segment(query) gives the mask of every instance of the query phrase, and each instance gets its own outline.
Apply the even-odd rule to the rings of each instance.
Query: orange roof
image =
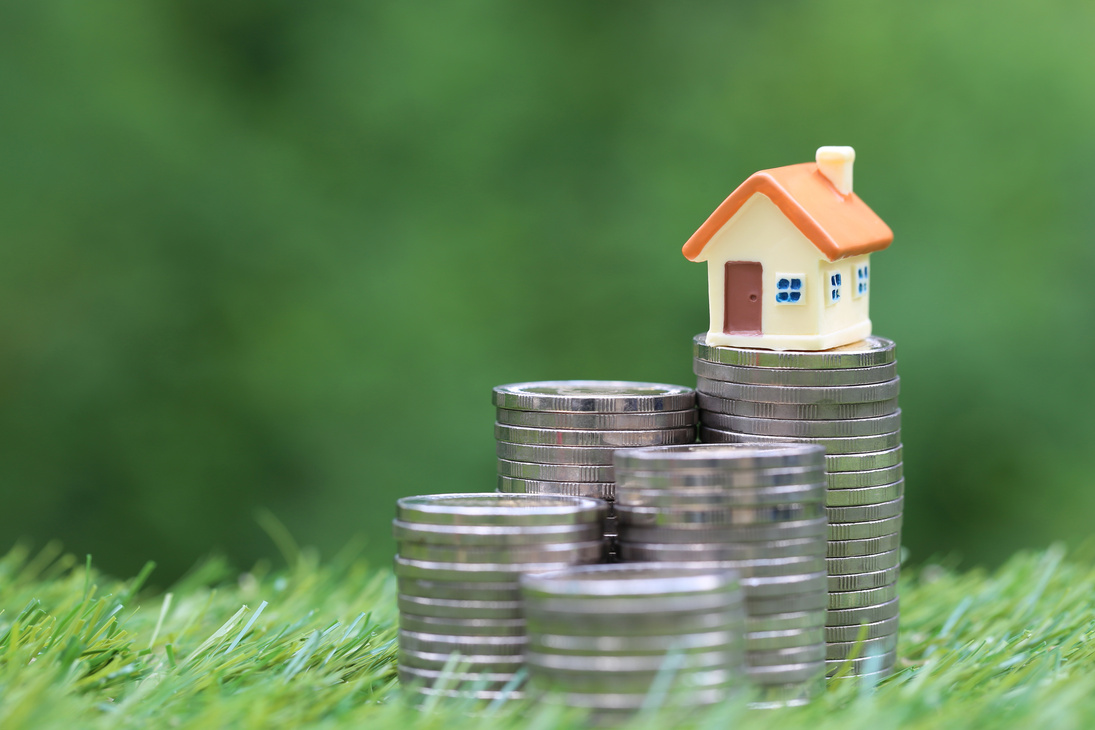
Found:
[[[711,238],[735,215],[748,199],[757,193],[767,196],[792,223],[831,261],[885,249],[893,240],[892,230],[854,193],[842,195],[819,170],[816,163],[811,162],[764,170],[753,174],[726,198],[684,245],[683,254],[690,260],[696,260]]]

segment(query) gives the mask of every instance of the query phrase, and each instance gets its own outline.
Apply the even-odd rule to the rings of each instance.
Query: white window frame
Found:
[[[806,298],[806,275],[803,273],[776,273],[775,280],[776,304],[780,306],[795,306],[805,304]],[[782,280],[788,280],[788,287],[781,289],[779,285]],[[785,293],[788,295],[786,299],[780,299],[780,293]],[[800,283],[797,289],[793,286],[796,279]],[[799,295],[797,299],[792,299],[795,292]]]
[[[835,269],[828,272],[826,281],[827,287],[826,305],[831,306],[835,305],[841,301],[843,276],[841,271]]]
[[[869,290],[869,263],[864,263],[861,265],[856,266],[855,277],[855,285],[853,289],[853,297],[859,298],[868,294]]]

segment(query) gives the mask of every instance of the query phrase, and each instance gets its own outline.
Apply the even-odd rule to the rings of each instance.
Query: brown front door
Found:
[[[727,334],[754,334],[758,335],[762,333],[762,265],[758,262],[726,262],[725,267],[724,294],[725,303],[723,332]]]

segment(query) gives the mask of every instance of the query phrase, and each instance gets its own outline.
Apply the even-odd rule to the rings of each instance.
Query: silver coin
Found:
[[[637,430],[625,431],[554,430],[511,426],[495,424],[495,438],[501,441],[527,445],[630,448],[675,444],[695,443],[695,428],[691,426],[684,428],[641,431]]]
[[[686,410],[694,406],[694,391],[684,386],[655,383],[615,381],[572,380],[519,383],[498,386],[493,389],[493,405],[510,410],[573,412],[621,413],[647,413]]]
[[[743,581],[750,578],[773,577],[821,572],[826,570],[825,559],[818,554],[807,556],[767,559],[734,559],[722,557],[714,551],[704,552],[692,549],[676,551],[666,550],[649,550],[647,546],[622,543],[620,547],[620,556],[626,562],[700,562],[714,569],[727,569],[737,571],[742,577]]]
[[[824,504],[816,501],[800,503],[795,502],[762,506],[745,506],[726,508],[695,509],[664,507],[646,507],[620,503],[617,507],[617,513],[621,521],[637,526],[648,526],[671,527],[698,525],[726,526],[739,525],[760,525],[817,518],[826,516]]]
[[[741,579],[747,602],[770,598],[785,597],[800,593],[814,593],[827,591],[827,573],[823,570],[819,572],[776,576],[750,577]]]
[[[825,641],[824,626],[817,625],[808,628],[758,632],[748,632],[745,637],[745,645],[747,653],[751,652],[817,645],[823,645]],[[824,622],[824,613],[819,611],[812,611],[813,616],[820,616],[820,622]]]
[[[889,415],[898,409],[898,398],[862,403],[844,403],[784,404],[722,398],[702,393],[697,393],[697,401],[701,417],[712,413],[757,418],[796,420],[838,420],[871,418]]]
[[[790,441],[819,445],[825,448],[827,454],[842,455],[877,451],[895,447],[901,444],[901,431],[878,435],[844,438],[794,438],[786,436],[769,436],[732,432],[701,425],[699,431],[701,440],[705,443],[779,443]]]
[[[553,494],[594,498],[611,501],[615,498],[615,484],[611,482],[566,482],[522,479],[498,475],[498,492],[502,493]]]
[[[722,630],[712,632],[657,635],[643,635],[639,636],[623,635],[592,636],[584,635],[563,635],[547,633],[534,633],[530,638],[529,649],[544,653],[585,655],[594,654],[624,656],[659,653],[664,654],[671,651],[741,650],[742,639],[740,630]]]
[[[596,599],[586,598],[547,598],[525,594],[525,616],[530,628],[557,624],[562,619],[577,622],[586,621],[586,617],[615,615],[621,627],[631,621],[633,616],[660,615],[669,622],[676,622],[679,616],[705,612],[725,612],[731,616],[739,616],[741,612],[741,594],[737,590],[732,593],[721,592],[717,593],[611,596],[600,596]],[[544,629],[544,633],[563,634],[569,631]]]
[[[744,489],[770,490],[774,488],[798,487],[828,482],[822,463],[814,466],[804,468],[731,472],[689,470],[637,471],[621,468],[617,472],[617,482],[623,489],[656,489],[697,490],[704,489],[720,491]]]
[[[813,561],[825,553],[827,542],[825,536],[773,542],[743,543],[631,543],[624,540],[619,543],[620,554],[627,562],[716,561],[728,561],[727,567],[733,568],[734,564],[740,564],[750,571],[781,570],[783,566],[799,565],[799,561]]]
[[[481,618],[467,619],[420,616],[408,613],[400,613],[399,624],[401,630],[433,635],[446,635],[455,640],[458,637],[500,637],[523,641],[525,640],[526,625],[523,618],[513,619],[495,619]]]
[[[622,521],[619,526],[619,534],[621,541],[633,543],[688,543],[711,542],[736,543],[816,537],[828,533],[827,519],[819,518],[760,525],[710,526],[690,527],[637,527]]]
[[[528,642],[524,636],[473,636],[436,634],[401,630],[398,636],[399,646],[413,651],[435,653],[446,655],[456,652],[465,655],[498,655],[521,656]]]
[[[902,515],[877,520],[846,523],[829,523],[829,537],[831,541],[838,541],[877,538],[900,531],[903,521]]]
[[[622,470],[648,471],[665,470],[755,471],[760,470],[811,467],[823,466],[824,451],[804,444],[781,443],[777,444],[756,444],[745,446],[698,444],[667,446],[639,449],[622,449],[617,451],[615,463]]]
[[[498,459],[498,475],[503,476],[533,480],[567,482],[614,482],[614,469],[611,465],[603,466],[544,464],[532,462],[523,462],[504,459]]]
[[[855,385],[827,387],[764,385],[747,385],[727,382],[698,377],[696,390],[705,394],[729,399],[788,404],[861,403],[885,400],[898,397],[900,388],[900,377],[888,381],[866,385]]]
[[[854,507],[879,504],[903,497],[905,483],[903,478],[894,483],[871,487],[857,488],[833,489],[829,490],[826,496],[826,505],[830,508]]]
[[[872,335],[858,342],[822,351],[779,351],[712,345],[706,343],[706,333],[700,333],[693,338],[693,351],[694,357],[710,362],[747,367],[809,369],[836,369],[873,367],[896,362],[896,348],[892,341]]]
[[[678,596],[686,594],[703,595],[736,596],[740,585],[738,574],[730,570],[714,570],[709,567],[677,563],[652,565],[595,565],[579,566],[549,573],[522,576],[521,584],[527,600],[561,597],[574,598],[608,598],[614,600],[629,597],[645,597],[658,599],[669,595]]]
[[[451,685],[471,684],[473,689],[478,692],[502,691],[514,684],[518,676],[515,672],[452,672],[411,667],[400,664],[398,668],[398,675],[401,684],[408,686],[423,685],[429,688],[438,683],[443,688],[452,689]],[[455,696],[464,696],[460,694]]]
[[[897,645],[898,637],[896,633],[890,635],[861,641],[841,642],[831,642],[827,643],[826,659],[833,660],[847,659],[852,656],[859,657],[867,657],[885,653],[894,650]]]
[[[896,634],[898,630],[900,616],[896,615],[890,618],[860,626],[842,626],[826,627],[825,632],[825,638],[827,642],[839,643],[873,639]]]
[[[398,595],[397,604],[400,611],[419,616],[442,618],[487,618],[510,619],[521,618],[523,614],[521,601],[451,600]]]
[[[885,468],[855,472],[835,472],[828,475],[828,485],[830,489],[863,488],[873,486],[879,486],[895,482],[903,477],[903,463],[899,463],[893,466]]]
[[[897,517],[903,514],[903,496],[896,499],[871,505],[844,507],[830,507],[826,509],[830,524],[872,521]]]
[[[896,598],[898,594],[898,587],[896,582],[888,585],[876,588],[829,593],[829,609],[848,609],[876,605]]]
[[[823,438],[871,436],[889,433],[900,430],[901,413],[899,408],[895,413],[877,418],[868,418],[849,420],[815,420],[811,421],[755,418],[709,413],[704,413],[701,418],[703,426],[742,433],[800,438]]]
[[[660,672],[666,663],[665,652],[648,655],[622,655],[618,656],[598,654],[583,655],[536,652],[530,649],[526,654],[526,659],[530,667],[557,675],[597,673],[618,675],[613,679],[627,680],[628,676],[646,676]],[[682,671],[734,670],[741,662],[742,652],[740,648],[678,654],[676,658]]]
[[[394,560],[394,573],[400,577],[439,581],[446,580],[464,582],[495,582],[516,581],[522,572],[547,572],[562,569],[586,562],[599,562],[595,560],[577,560],[575,555],[563,553],[541,563],[467,563],[411,559],[397,555]]]
[[[548,464],[603,466],[612,465],[613,447],[544,446],[519,444],[503,441],[496,441],[496,454],[501,459]]]
[[[845,626],[873,623],[899,615],[900,598],[895,598],[878,605],[845,609],[829,609],[826,614],[826,627]]]
[[[724,510],[762,508],[791,504],[825,504],[826,490],[824,483],[765,488],[761,487],[755,488],[688,487],[662,489],[626,487],[618,492],[618,505],[649,509]]]
[[[503,563],[522,564],[556,562],[584,563],[597,562],[603,557],[603,541],[599,537],[588,541],[551,543],[500,547],[460,546],[444,546],[418,543],[400,542],[397,547],[399,556],[408,559],[435,562],[460,563],[481,563],[496,564]]]
[[[880,570],[844,575],[835,574],[828,577],[828,589],[833,592],[848,591],[856,591],[882,587],[898,581],[900,567],[895,564],[894,566]]]
[[[807,629],[822,628],[825,624],[825,611],[812,610],[759,616],[746,616],[746,637],[764,638],[770,633],[782,634],[783,632]]]
[[[782,685],[797,682],[807,682],[825,675],[825,662],[812,662],[810,663],[776,666],[746,667],[746,675],[751,682],[761,685],[776,684]]]
[[[707,612],[689,613],[674,612],[668,613],[632,613],[627,615],[625,624],[618,615],[590,613],[583,613],[580,621],[576,621],[574,616],[554,613],[532,614],[527,621],[530,635],[549,634],[592,637],[618,634],[625,630],[628,636],[665,636],[668,628],[679,635],[715,631],[740,631],[744,619],[741,609],[729,608]]]
[[[479,526],[426,524],[393,520],[393,537],[397,542],[431,544],[442,546],[489,547],[505,547],[551,543],[588,541],[601,537],[601,524],[595,522],[558,525],[517,526],[499,525]]]
[[[585,696],[587,703],[594,699],[598,702],[605,701],[606,695],[617,696],[623,693],[647,694],[654,680],[664,675],[661,670],[627,671],[614,672],[601,670],[579,669],[564,669],[540,665],[536,655],[529,659],[528,667],[531,686],[553,693],[562,691],[568,693],[568,706],[575,707],[589,706],[573,698]],[[697,688],[716,688],[741,683],[741,659],[739,654],[734,665],[728,664],[717,668],[705,669],[681,669],[673,673],[672,689],[676,698],[676,688],[686,689],[689,699]]]
[[[900,532],[868,539],[830,540],[827,546],[827,557],[832,558],[869,555],[888,551],[900,547]]]
[[[900,565],[900,549],[896,548],[882,553],[837,558],[827,558],[826,562],[829,574],[833,576],[849,576],[858,574],[871,573],[896,567]]]
[[[693,426],[697,423],[697,411],[693,409],[647,413],[573,413],[542,411],[529,411],[511,410],[499,408],[497,412],[497,423],[513,426],[547,429],[568,429],[597,431],[606,430],[618,431],[675,429]]]
[[[759,616],[792,612],[816,610],[823,611],[828,604],[828,594],[823,591],[806,593],[806,592],[768,598],[751,599],[747,593],[746,604],[746,611],[749,616]]]
[[[871,453],[832,455],[827,455],[825,460],[827,472],[831,475],[838,472],[863,471],[879,469],[893,466],[902,462],[902,448],[899,446],[895,448]]]
[[[844,659],[826,660],[826,667],[827,673],[834,673],[844,670],[849,670],[854,673],[860,673],[866,671],[883,671],[894,666],[896,662],[896,650],[892,650],[882,654],[854,659]]]
[[[471,582],[437,581],[408,578],[397,578],[399,593],[410,596],[456,600],[520,600],[520,590],[517,581],[486,583],[488,582]]]
[[[603,519],[606,508],[604,503],[596,500],[558,495],[513,495],[493,493],[460,493],[405,497],[397,500],[397,519],[406,522],[430,524],[482,526],[491,525],[551,525],[598,522]]]
[[[769,368],[738,366],[709,362],[695,357],[693,363],[693,371],[696,375],[707,379],[742,384],[788,386],[844,386],[872,384],[891,380],[896,377],[896,362],[865,368],[831,369],[822,370],[797,368]]]
[[[583,620],[587,615],[604,616],[615,614],[623,625],[623,616],[662,614],[668,619],[681,614],[692,614],[704,611],[725,611],[736,615],[741,609],[740,591],[729,592],[684,594],[644,594],[625,596],[573,597],[547,597],[524,592],[525,616],[531,626],[567,617],[575,621]],[[565,633],[561,631],[549,631],[549,633]],[[617,564],[609,567],[628,564]]]
[[[825,659],[827,655],[826,645],[822,642],[810,645],[757,651],[750,651],[746,653],[746,665],[751,667],[768,666],[782,666],[817,662]]]
[[[524,666],[524,655],[469,655],[456,652],[459,656],[458,661],[460,666],[468,672],[516,672]],[[398,656],[398,662],[402,667],[432,670],[442,670],[451,665],[453,652],[443,653],[428,652],[412,650],[400,645]]]

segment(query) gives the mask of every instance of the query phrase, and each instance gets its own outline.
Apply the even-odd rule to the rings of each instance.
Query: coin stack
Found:
[[[828,562],[829,606],[826,629],[828,674],[843,670],[843,674],[887,676],[895,663],[899,613],[897,585],[904,488],[895,349],[894,342],[878,337],[823,352],[782,352],[707,345],[703,334],[694,339],[694,370],[697,375],[701,441],[743,443],[791,441],[825,446],[829,488],[826,501],[829,520]]]
[[[676,564],[618,564],[573,568],[546,574],[522,576],[521,582],[528,625],[527,661],[530,692],[572,707],[591,709],[595,720],[616,719],[644,707],[669,705],[690,708],[724,701],[741,687],[743,613],[742,596],[736,572]]]
[[[399,549],[395,560],[400,618],[398,669],[400,681],[422,693],[490,700],[520,696],[526,638],[519,583],[521,573],[559,570],[574,565],[597,563],[603,560],[603,521],[607,508],[601,500],[565,496],[485,493],[418,496],[398,499],[393,531]]]
[[[684,386],[639,382],[573,380],[523,383],[498,386],[493,391],[493,401],[497,408],[498,491],[506,493],[559,494],[598,498],[610,503],[605,535],[608,560],[615,560],[616,518],[610,508],[614,498],[612,452],[618,448],[694,443],[696,418],[694,390]]]
[[[824,450],[818,446],[794,444],[701,444],[617,451],[615,458],[621,559],[625,561],[688,561],[690,565],[734,570],[740,573],[746,600],[746,673],[758,691],[754,706],[767,707],[802,704],[816,694],[824,682],[826,648],[823,629],[827,602]]]

